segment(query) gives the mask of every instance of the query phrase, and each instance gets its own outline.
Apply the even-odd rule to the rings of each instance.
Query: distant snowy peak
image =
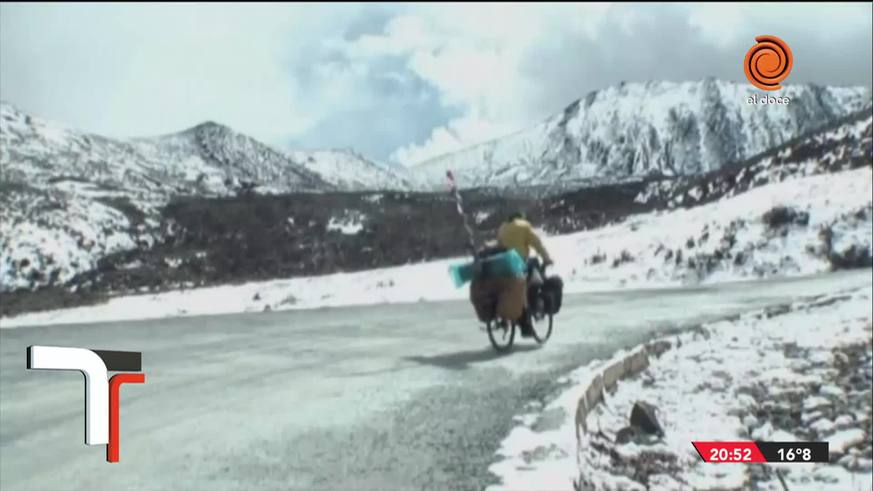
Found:
[[[419,187],[434,188],[441,186],[445,170],[454,169],[462,187],[540,185],[588,179],[619,179],[649,175],[690,175],[717,169],[728,163],[744,159],[861,109],[871,101],[867,88],[843,88],[802,85],[787,86],[777,95],[789,98],[790,103],[782,105],[762,104],[761,98],[768,96],[749,84],[706,79],[696,82],[665,82],[627,83],[592,92],[571,104],[562,112],[537,125],[509,136],[426,161],[411,168]],[[758,96],[758,104],[749,103],[752,96]]]
[[[324,180],[342,190],[368,190],[409,189],[412,185],[409,175],[405,168],[395,167],[374,162],[351,150],[316,150],[308,151],[292,151],[287,154],[293,162],[321,176]]]
[[[57,123],[32,116],[3,101],[0,105],[0,166],[4,169],[0,178],[6,182],[17,182],[29,187],[44,188],[59,180],[70,179],[96,183],[119,184],[119,180],[124,177],[134,181],[132,189],[150,189],[154,186],[139,187],[147,173],[147,169],[141,166],[138,158],[126,143],[76,131]]]
[[[322,150],[281,152],[219,123],[208,121],[179,132],[153,137],[118,140],[87,134],[31,116],[7,103],[0,103],[0,160],[8,177],[25,182],[46,184],[63,176],[138,190],[151,190],[160,194],[195,194],[218,195],[234,194],[242,188],[271,193],[336,189],[350,191],[412,188],[411,178],[405,168],[376,163],[351,150]]]
[[[248,136],[234,131],[226,126],[212,122],[205,122],[182,132],[153,138],[134,140],[138,150],[149,158],[163,162],[178,175],[188,179],[195,179],[210,189],[219,190],[223,187],[253,186],[272,192],[331,189],[330,185],[317,174],[287,158],[284,154]]]
[[[9,104],[3,102],[0,106],[0,161],[11,179],[21,179],[32,185],[56,180],[61,176],[139,191],[148,190],[162,195],[181,194],[223,195],[236,193],[241,189],[253,189],[270,192],[316,191],[335,188],[317,174],[293,162],[282,153],[256,140],[217,123],[207,122],[178,133],[156,137],[121,140],[86,134],[29,115]]]
[[[789,141],[744,161],[724,166],[717,170],[693,176],[651,180],[636,198],[636,202],[672,208],[695,206],[728,197],[735,196],[764,185],[821,174],[836,173],[859,168],[873,166],[873,105],[836,121],[825,127]]]

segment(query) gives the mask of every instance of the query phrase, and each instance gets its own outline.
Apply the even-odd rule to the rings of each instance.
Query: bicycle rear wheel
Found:
[[[501,352],[506,352],[512,347],[515,335],[515,322],[500,322],[497,320],[492,319],[486,323],[486,328],[490,342],[496,351]]]

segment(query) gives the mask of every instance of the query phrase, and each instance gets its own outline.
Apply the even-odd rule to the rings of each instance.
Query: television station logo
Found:
[[[106,460],[111,463],[119,462],[120,446],[120,388],[122,384],[145,383],[145,373],[118,373],[109,378],[108,372],[141,372],[141,352],[94,350],[69,347],[39,346],[28,346],[27,351],[27,370],[52,370],[79,371],[84,375],[85,403],[85,445],[107,445]]]
[[[776,91],[782,88],[781,82],[789,76],[793,66],[793,54],[787,43],[779,37],[772,35],[760,35],[755,38],[757,43],[750,48],[745,57],[744,64],[744,73],[751,84],[760,89],[767,91]]]

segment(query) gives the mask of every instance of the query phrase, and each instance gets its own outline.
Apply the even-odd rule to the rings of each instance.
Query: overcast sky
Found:
[[[873,69],[873,8],[870,3],[828,4],[457,4],[5,4],[0,4],[0,98],[29,112],[90,132],[119,137],[144,136],[174,132],[211,119],[282,148],[353,148],[377,160],[411,163],[524,128],[558,111],[586,93],[621,81],[721,79],[744,81],[742,60],[758,34],[775,34],[791,46],[796,62],[787,83],[814,82],[820,84],[870,86]]]

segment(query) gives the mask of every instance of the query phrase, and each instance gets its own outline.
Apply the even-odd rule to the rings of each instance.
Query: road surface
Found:
[[[524,402],[545,398],[556,389],[555,380],[575,367],[646,340],[658,333],[797,298],[871,284],[870,269],[815,277],[681,289],[625,291],[567,296],[552,339],[541,349],[524,339],[509,356],[496,356],[473,319],[472,308],[465,302],[425,303],[26,328],[0,330],[0,487],[3,491],[102,490],[475,490],[496,482],[487,469]],[[27,371],[25,349],[33,344],[141,351],[147,384],[121,388],[121,463],[105,463],[105,446],[84,446],[83,375],[70,372]]]

